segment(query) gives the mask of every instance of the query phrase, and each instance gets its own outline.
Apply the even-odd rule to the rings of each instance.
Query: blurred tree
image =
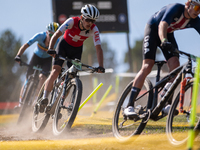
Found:
[[[83,47],[82,62],[87,64],[90,65],[98,67],[98,62],[96,52],[96,50],[93,43],[93,38],[88,38],[84,43]],[[114,69],[116,65],[117,67],[117,62],[115,60],[115,52],[108,47],[108,43],[104,41],[102,41],[101,45],[103,50],[104,58],[104,68],[112,68]]]
[[[18,101],[19,94],[21,87],[21,82],[20,77],[23,72],[19,65],[19,64],[14,61],[14,57],[15,57],[21,45],[21,41],[20,39],[16,39],[15,35],[9,30],[4,30],[0,35],[0,90],[0,97],[1,97],[0,101]],[[23,60],[27,61],[27,58],[28,57],[24,56]]]
[[[140,69],[142,65],[143,56],[142,51],[142,47],[143,39],[141,40],[137,40],[134,47],[132,48],[131,49],[132,58],[133,62],[132,61],[133,65],[132,65],[133,67],[133,72],[138,72]],[[126,63],[130,62],[128,60],[128,52],[127,52],[124,59],[124,62]],[[129,73],[130,71],[130,67],[128,71]]]

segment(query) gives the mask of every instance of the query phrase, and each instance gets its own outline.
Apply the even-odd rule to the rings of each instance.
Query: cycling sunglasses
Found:
[[[87,18],[83,16],[83,17],[85,20],[85,21],[89,23],[89,22],[94,23],[96,22],[96,20],[90,19]]]
[[[197,12],[199,12],[200,10],[200,6],[198,5],[196,5],[192,3],[190,4],[192,5],[194,10]]]

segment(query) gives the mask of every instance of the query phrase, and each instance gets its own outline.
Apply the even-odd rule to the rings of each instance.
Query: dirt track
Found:
[[[68,134],[57,137],[55,137],[52,133],[51,121],[42,133],[33,133],[30,129],[30,127],[27,128],[23,127],[18,128],[15,123],[17,117],[8,115],[9,116],[1,116],[1,121],[7,122],[7,123],[1,124],[0,129],[0,139],[1,143],[0,145],[0,149],[4,150],[11,149],[15,150],[18,149],[39,150],[56,149],[62,150],[66,149],[75,150],[79,149],[82,150],[120,150],[122,149],[127,150],[131,149],[138,150],[144,149],[145,150],[157,149],[168,150],[178,149],[183,150],[181,149],[186,149],[186,145],[179,147],[175,147],[170,145],[165,134],[142,135],[138,137],[133,137],[130,143],[126,144],[122,144],[113,137],[111,129],[111,119],[107,119],[98,117],[98,115],[94,117],[89,117],[78,116],[71,131]],[[193,148],[197,150],[200,150],[200,139],[197,139]],[[13,121],[8,122],[8,119]],[[104,114],[103,112],[100,114]]]
[[[14,150],[18,149],[39,150],[46,150],[55,149],[64,150],[68,149],[73,150],[120,150],[127,150],[131,149],[138,150],[156,150],[154,149],[171,150],[181,150],[186,149],[186,145],[179,147],[175,147],[171,145],[168,141],[165,133],[164,132],[157,134],[156,130],[153,134],[143,135],[138,136],[140,137],[133,137],[130,143],[126,144],[122,144],[113,137],[112,130],[112,123],[113,111],[107,108],[103,110],[98,110],[97,114],[91,115],[92,109],[86,107],[80,111],[76,119],[70,132],[65,135],[59,136],[54,136],[52,132],[52,124],[51,126],[52,118],[45,129],[42,133],[32,133],[30,125],[24,124],[24,126],[17,127],[16,124],[18,115],[0,115],[0,150]],[[196,150],[200,150],[200,137],[198,137],[195,142],[194,149]],[[165,122],[163,122],[163,128],[165,128]],[[29,119],[27,122],[31,122]]]

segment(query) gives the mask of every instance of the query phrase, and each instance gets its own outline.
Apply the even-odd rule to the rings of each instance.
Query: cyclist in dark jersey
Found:
[[[22,45],[17,54],[15,58],[15,61],[19,63],[20,63],[21,59],[21,55],[25,52],[26,49],[34,43],[37,42],[37,46],[35,47],[33,55],[29,64],[30,66],[27,71],[26,78],[25,82],[21,90],[20,95],[19,101],[19,105],[14,108],[21,107],[21,104],[23,104],[22,99],[22,94],[24,85],[26,85],[28,78],[28,76],[32,74],[34,72],[33,67],[34,66],[40,65],[42,69],[43,70],[41,75],[40,76],[40,81],[37,89],[40,89],[41,86],[44,82],[48,76],[50,72],[52,64],[52,57],[48,54],[46,52],[48,49],[49,43],[51,38],[55,31],[59,28],[59,24],[55,22],[48,24],[46,28],[48,29],[47,30],[46,32],[41,32],[37,33],[23,45]],[[54,46],[55,48],[59,40],[57,40],[55,46]],[[36,92],[37,94],[37,91]]]
[[[103,64],[103,52],[101,47],[101,43],[99,35],[99,31],[96,25],[94,24],[96,20],[99,16],[99,12],[97,8],[94,6],[89,4],[82,7],[81,12],[82,15],[79,17],[72,17],[66,20],[61,26],[55,33],[50,41],[49,50],[53,51],[53,47],[58,37],[60,37],[64,32],[64,35],[60,40],[56,48],[56,50],[57,54],[72,59],[78,58],[77,59],[81,60],[82,51],[83,43],[85,40],[91,36],[93,37],[93,41],[96,49],[99,66],[98,70],[101,73],[105,71]],[[53,83],[58,76],[61,70],[64,61],[62,60],[56,60],[54,63],[52,71],[45,85],[43,99],[41,102],[42,106],[41,108],[45,107],[47,105],[48,101],[48,96],[53,87]],[[69,68],[71,65],[69,62],[67,65]]]
[[[127,107],[124,111],[125,116],[131,116],[133,117],[137,115],[134,110],[134,102],[140,91],[144,83],[146,77],[151,71],[155,61],[155,56],[157,47],[159,47],[163,53],[165,58],[166,58],[169,69],[171,71],[180,65],[179,62],[179,55],[175,54],[168,51],[179,47],[178,46],[175,39],[174,35],[174,31],[183,29],[188,28],[194,28],[200,35],[200,19],[198,16],[200,12],[200,0],[188,0],[185,5],[177,3],[168,5],[164,7],[159,11],[154,14],[147,23],[145,28],[145,32],[143,44],[143,62],[142,66],[140,70],[136,76],[131,90],[131,95]],[[165,107],[169,108],[168,106]]]

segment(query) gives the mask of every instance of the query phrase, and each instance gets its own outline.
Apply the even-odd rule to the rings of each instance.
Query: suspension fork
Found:
[[[187,77],[183,79],[181,83],[180,94],[179,102],[180,100],[179,108],[179,112],[181,113],[185,112],[183,110],[184,99],[185,91],[185,87],[187,83],[187,81],[191,79],[191,77]],[[192,96],[190,98],[190,103],[191,105],[191,100]],[[193,87],[191,90],[191,95],[192,93]]]
[[[63,105],[64,100],[66,96],[66,91],[68,83],[71,79],[70,77],[69,79],[69,73],[68,73],[65,78],[65,80],[63,84],[64,84],[64,85],[61,98],[61,105]],[[62,84],[62,83],[61,82],[61,84]]]

